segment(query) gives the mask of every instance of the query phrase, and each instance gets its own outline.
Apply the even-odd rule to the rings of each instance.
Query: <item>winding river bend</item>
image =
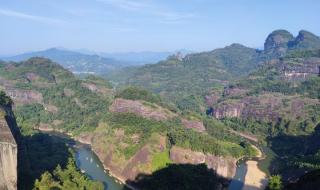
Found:
[[[90,147],[89,147],[85,145],[79,145],[75,147],[76,155],[76,163],[79,169],[92,179],[103,183],[105,187],[105,190],[119,190],[123,189],[123,185],[120,184],[116,182],[116,179],[106,173],[104,169],[102,164],[95,154],[91,151]]]
[[[62,133],[56,132],[43,132],[42,132],[58,138],[65,142],[65,143],[75,151],[76,164],[79,169],[90,178],[94,180],[102,182],[105,186],[105,190],[123,190],[124,185],[119,183],[117,179],[108,174],[108,172],[104,170],[103,166],[99,159],[91,149],[89,145],[86,145],[79,142],[75,141],[68,136]],[[258,148],[259,154],[255,159],[249,160],[239,160],[235,175],[230,184],[228,190],[243,190],[247,189],[246,186],[251,184],[254,182],[248,182],[248,177],[251,178],[253,177],[248,176],[249,174],[254,175],[260,172],[264,175],[264,173],[260,171],[256,165],[262,156],[261,152]],[[257,187],[249,188],[256,190],[263,189],[264,184],[267,182],[265,181],[259,189],[259,184]],[[265,180],[263,176],[257,179],[261,179]]]
[[[94,180],[102,182],[104,184],[105,190],[122,190],[124,186],[118,182],[115,178],[108,174],[108,172],[104,170],[104,168],[102,164],[98,158],[95,154],[91,149],[89,145],[86,145],[79,142],[73,140],[68,136],[64,134],[56,132],[41,132],[55,137],[56,137],[64,142],[71,148],[75,151],[76,164],[78,168],[90,178]]]

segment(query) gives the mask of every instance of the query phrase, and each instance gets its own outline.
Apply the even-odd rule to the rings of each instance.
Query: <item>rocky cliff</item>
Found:
[[[6,113],[4,109],[0,107],[0,189],[3,190],[12,190],[17,189],[17,170],[18,150],[17,144],[15,140],[15,139],[6,119]]]
[[[176,163],[180,163],[187,164],[185,163],[194,164],[200,164],[204,163],[206,164],[208,168],[213,169],[220,176],[230,179],[235,175],[236,169],[236,159],[234,158],[229,158],[221,157],[209,154],[205,154],[201,152],[196,152],[189,149],[185,149],[180,147],[173,146],[170,151],[170,159]]]
[[[312,57],[314,58],[299,59],[295,60],[293,59],[288,61],[284,61],[279,64],[278,63],[279,70],[281,70],[282,77],[286,80],[301,80],[306,79],[312,76],[320,76],[320,58]]]
[[[247,96],[242,98],[230,100],[217,104],[212,110],[212,114],[214,117],[219,119],[224,118],[238,118],[253,119],[263,121],[277,121],[278,119],[290,116],[291,119],[302,118],[307,114],[307,108],[313,105],[319,105],[318,100],[314,99],[306,98],[302,98],[299,96],[285,96],[281,94],[277,93],[265,93],[258,96]]]

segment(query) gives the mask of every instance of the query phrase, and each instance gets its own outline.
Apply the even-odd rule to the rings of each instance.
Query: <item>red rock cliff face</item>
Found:
[[[277,112],[280,108],[282,104],[281,99],[273,96],[268,97],[268,96],[253,97],[249,96],[250,97],[245,97],[241,99],[239,99],[229,103],[228,102],[224,102],[218,105],[213,108],[213,115],[214,117],[219,119],[228,117],[231,118],[233,117],[238,118],[252,118],[260,120],[275,120],[279,118],[281,113]]]
[[[303,117],[306,113],[305,114],[305,109],[308,105],[312,105],[319,104],[318,100],[306,98],[302,98],[298,96],[282,96],[281,94],[271,93],[268,93],[257,96],[249,96],[242,98],[233,100],[229,102],[223,102],[213,107],[212,115],[216,118],[220,119],[223,118],[243,118],[247,119],[250,118],[258,120],[271,121],[276,121],[280,118],[290,115],[293,118]]]
[[[120,113],[132,113],[143,117],[146,118],[158,120],[158,121],[167,120],[176,116],[175,114],[166,109],[161,107],[154,104],[152,104],[152,107],[139,100],[128,100],[119,98],[114,100],[113,104],[111,105],[109,109],[111,112]]]
[[[243,113],[243,107],[244,109],[245,105],[241,103],[237,103],[229,104],[226,103],[224,104],[219,105],[213,109],[213,115],[214,117],[219,119],[227,117],[237,117],[237,118],[241,117],[242,111]]]
[[[215,170],[217,174],[223,177],[231,179],[235,174],[236,170],[236,159],[234,158],[228,158],[216,156],[209,154],[205,154],[201,152],[196,152],[189,149],[185,149],[180,147],[173,146],[170,151],[170,159],[175,162],[178,163],[182,163],[197,164],[206,163],[207,167],[211,169]]]

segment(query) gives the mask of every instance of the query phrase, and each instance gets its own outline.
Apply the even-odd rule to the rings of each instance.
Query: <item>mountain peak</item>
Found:
[[[316,35],[306,30],[300,30],[298,36],[303,35],[303,36],[307,35],[317,37]]]
[[[281,55],[286,52],[288,42],[294,39],[294,37],[291,33],[286,30],[280,29],[281,30],[276,30],[269,34],[264,44],[264,49],[266,53],[276,54],[277,55]]]
[[[26,62],[37,64],[41,64],[45,63],[56,64],[54,63],[49,59],[44,57],[36,56],[34,57],[32,57],[30,58],[25,61]]]
[[[288,45],[290,49],[320,49],[320,37],[319,37],[312,33],[308,31],[304,30],[300,30],[298,36],[291,42]]]
[[[230,45],[226,47],[239,48],[247,48],[247,47],[239,43],[233,43]]]

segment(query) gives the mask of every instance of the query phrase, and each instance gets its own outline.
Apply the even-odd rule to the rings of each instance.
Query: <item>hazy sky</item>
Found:
[[[14,54],[26,51],[40,50],[52,47],[63,47],[73,49],[79,49],[83,48],[98,51],[110,52],[127,51],[142,51],[146,50],[159,51],[182,49],[197,50],[209,50],[219,47],[223,47],[234,42],[240,43],[252,47],[262,47],[266,37],[272,30],[284,28],[296,35],[300,29],[306,29],[320,36],[320,0],[314,0],[0,0],[0,55]]]

